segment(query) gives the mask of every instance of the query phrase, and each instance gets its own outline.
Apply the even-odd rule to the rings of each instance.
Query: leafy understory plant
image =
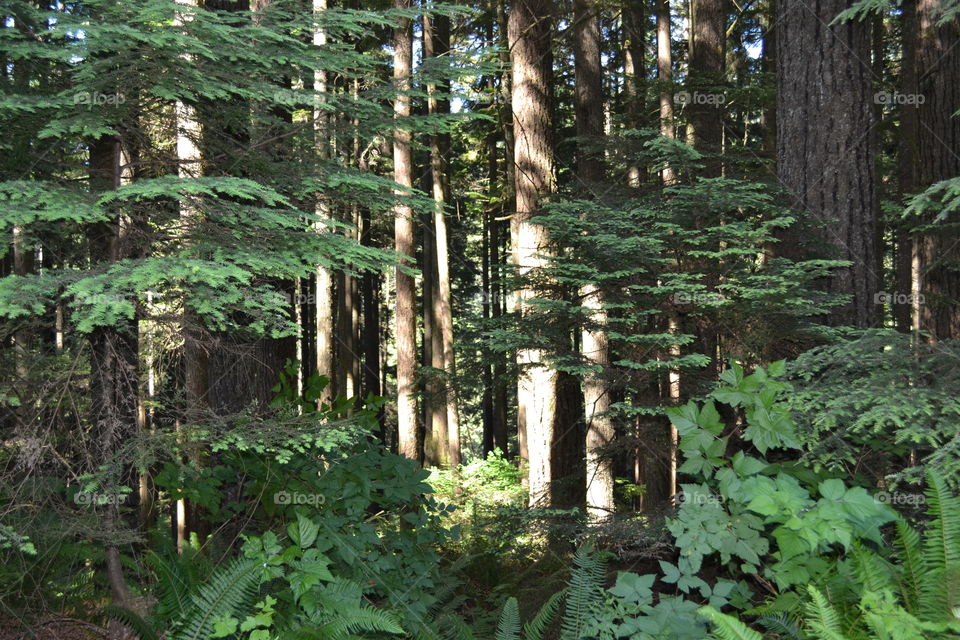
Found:
[[[777,610],[776,606],[768,607],[766,611],[801,618],[800,628],[788,635],[782,633],[775,637],[824,640],[954,640],[960,637],[960,498],[952,494],[941,477],[928,473],[926,496],[930,521],[922,533],[901,518],[896,523],[895,556],[888,560],[878,552],[858,544],[850,558],[838,566],[834,575],[818,584],[806,585],[804,606],[799,611]],[[700,613],[713,622],[718,637],[760,640],[763,636],[733,616],[722,614],[716,608],[707,606]]]
[[[848,487],[841,479],[813,474],[791,462],[773,462],[800,451],[794,423],[781,397],[790,386],[776,379],[785,372],[784,362],[775,362],[767,369],[759,367],[748,376],[736,362],[721,375],[721,384],[702,405],[692,400],[687,405],[667,410],[680,435],[679,448],[684,460],[678,471],[694,481],[682,484],[682,502],[675,517],[667,523],[679,550],[676,564],[661,561],[665,581],[686,594],[695,593],[717,609],[730,603],[742,609],[753,596],[753,584],[782,591],[818,578],[829,570],[834,560],[850,552],[858,541],[882,545],[881,527],[895,519],[896,513],[860,487]],[[708,558],[722,566],[721,577],[710,582],[700,575]],[[739,419],[731,425],[724,424],[716,404],[726,404]],[[730,457],[726,452],[731,440],[737,438],[747,445]]]

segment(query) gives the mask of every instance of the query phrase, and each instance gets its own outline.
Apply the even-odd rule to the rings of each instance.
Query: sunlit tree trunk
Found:
[[[416,376],[417,372],[416,323],[416,293],[414,277],[398,266],[395,277],[396,281],[395,337],[397,356],[397,392],[398,448],[400,453],[415,460],[421,460],[422,445],[417,427]],[[403,16],[394,31],[394,78],[397,90],[394,106],[395,118],[400,121],[412,115],[409,91],[412,68],[412,20]],[[394,135],[394,179],[400,186],[396,195],[403,197],[411,195],[413,184],[411,134],[404,123],[398,122]],[[405,203],[395,205],[395,249],[409,268],[415,264],[415,223],[411,207]],[[395,0],[395,9],[410,9],[410,0]]]
[[[461,458],[460,431],[457,393],[454,382],[456,374],[447,224],[447,210],[450,198],[448,157],[450,152],[450,136],[448,132],[431,134],[432,193],[435,204],[433,232],[434,238],[436,278],[435,283],[435,294],[441,346],[441,361],[444,374],[441,387],[443,404],[446,415],[447,430],[445,446],[445,457],[450,465],[459,465]],[[448,65],[450,50],[450,17],[442,15],[424,15],[424,58],[436,58],[444,65]],[[428,88],[429,95],[428,102],[429,114],[444,115],[450,113],[450,102],[440,95],[443,89],[431,84]]]
[[[317,265],[315,276],[315,365],[317,374],[326,377],[329,382],[317,401],[328,404],[332,402],[334,390],[334,317],[333,313],[334,297],[334,281],[332,272],[325,266]],[[329,161],[330,156],[328,134],[329,117],[321,105],[328,90],[328,79],[326,70],[318,69],[314,71],[313,88],[317,95],[318,106],[313,110],[316,157],[322,162]],[[329,205],[323,194],[318,194],[315,203],[315,214],[322,219],[315,224],[318,233],[323,233],[326,229],[326,224],[322,221],[329,219],[331,214]],[[327,32],[318,26],[313,33],[313,44],[318,47],[327,47]],[[313,11],[316,18],[328,9],[328,0],[313,0]]]
[[[521,277],[529,275],[531,271],[546,266],[548,239],[545,229],[533,223],[532,217],[540,207],[540,198],[554,190],[551,103],[552,88],[551,23],[551,3],[544,0],[517,2],[510,10],[509,35],[513,77],[512,105],[514,117],[516,180],[516,213],[512,221],[513,259]],[[525,430],[529,460],[529,504],[539,506],[551,505],[552,454],[557,409],[558,375],[546,362],[547,353],[543,348],[527,348],[518,350],[517,363],[521,373],[518,388],[518,428]],[[529,300],[536,293],[528,288],[519,292],[521,315],[527,315],[531,309]]]
[[[423,348],[423,365],[429,372],[425,377],[423,388],[424,446],[425,464],[432,466],[449,466],[447,418],[446,406],[443,397],[443,345],[439,318],[441,310],[437,279],[436,245],[433,216],[428,213],[422,216],[423,240],[422,244]],[[428,173],[424,175],[423,190],[429,192],[431,187]]]
[[[645,22],[644,3],[633,0],[624,0],[622,11],[624,68],[625,121],[627,128],[640,129],[643,125],[646,86],[644,61],[645,57]],[[627,184],[636,188],[646,179],[647,169],[631,161],[627,171]]]
[[[671,42],[671,27],[670,4],[669,0],[656,0],[657,56],[658,79],[661,85],[659,96],[659,102],[660,134],[668,138],[675,138],[675,129],[673,119],[673,93],[670,85],[673,81]],[[667,165],[661,172],[662,181],[666,184],[674,183],[676,177],[673,169]]]
[[[181,331],[183,342],[185,412],[183,417],[188,423],[202,419],[208,409],[209,395],[209,356],[202,337],[202,330],[190,309],[190,300],[185,299]],[[201,155],[199,145],[201,130],[195,105],[180,101],[175,104],[177,134],[176,138],[177,168],[178,176],[182,178],[196,178],[202,176]],[[175,525],[177,550],[182,551],[190,532],[194,527],[193,508],[183,499],[179,499],[175,506]],[[187,197],[179,202],[179,212],[184,232],[188,235],[196,224],[199,213],[195,203]],[[196,0],[177,0],[177,4],[194,9],[198,4]],[[188,12],[178,14],[178,20],[190,19]],[[195,457],[191,446],[187,444],[191,456]]]

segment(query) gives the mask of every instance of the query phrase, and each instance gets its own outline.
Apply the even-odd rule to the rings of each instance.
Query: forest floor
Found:
[[[122,629],[118,624],[113,628],[105,628],[83,621],[61,616],[51,616],[34,622],[28,634],[16,621],[0,619],[0,640],[134,640],[136,636],[127,630]]]

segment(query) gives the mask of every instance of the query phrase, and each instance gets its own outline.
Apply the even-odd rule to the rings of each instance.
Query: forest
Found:
[[[960,0],[0,0],[0,405],[0,639],[75,640],[960,640]]]

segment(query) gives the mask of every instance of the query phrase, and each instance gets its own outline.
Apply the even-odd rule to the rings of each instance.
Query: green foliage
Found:
[[[858,546],[851,557],[836,565],[838,570],[834,576],[824,576],[804,590],[806,601],[803,606],[803,637],[821,640],[944,640],[960,637],[960,609],[957,605],[960,582],[960,499],[951,493],[942,479],[930,473],[927,477],[928,514],[930,521],[922,535],[903,519],[897,520],[895,552],[892,559],[884,558],[880,552]],[[722,629],[745,629],[741,623],[714,610],[705,609],[701,612],[716,624],[720,634]],[[785,614],[793,605],[785,604],[780,610]],[[802,637],[795,630],[790,633],[795,637]]]
[[[474,506],[481,507],[491,507],[497,505],[523,505],[526,500],[526,493],[522,486],[522,471],[515,463],[507,459],[502,451],[496,449],[484,458],[478,457],[454,470],[431,469],[429,481],[437,495],[451,501],[457,498],[457,494],[463,494],[460,498],[465,510]]]
[[[207,558],[191,545],[185,545],[179,555],[170,548],[163,555],[151,550],[146,556],[146,562],[156,580],[155,595],[158,601],[154,608],[154,616],[160,621],[172,621],[189,608],[192,594],[197,592],[205,580],[210,576],[212,569]]]
[[[731,577],[760,572],[781,589],[808,582],[830,569],[829,556],[850,550],[857,539],[881,543],[880,527],[894,518],[893,512],[859,487],[848,488],[839,478],[795,475],[790,464],[777,463],[739,451],[730,458],[725,454],[730,436],[714,403],[719,402],[743,413],[745,423],[740,436],[762,455],[799,448],[795,426],[781,398],[791,387],[775,379],[784,374],[784,365],[780,361],[765,369],[759,367],[748,376],[736,362],[721,375],[721,384],[701,407],[695,402],[666,411],[682,436],[678,445],[685,459],[679,470],[701,480],[701,484],[683,484],[683,500],[676,517],[668,525],[680,550],[679,561],[665,578],[687,594],[695,587],[704,598],[711,596],[711,586],[698,576],[706,557],[715,555]]]
[[[783,340],[812,341],[821,331],[811,320],[842,300],[818,292],[817,280],[843,263],[823,260],[796,262],[770,254],[780,232],[794,223],[793,213],[778,205],[768,185],[727,178],[702,178],[694,166],[681,183],[664,188],[640,191],[606,190],[603,196],[587,200],[568,197],[549,202],[533,219],[549,231],[552,253],[545,268],[529,271],[521,281],[536,292],[522,321],[506,317],[490,324],[486,344],[495,351],[508,352],[530,344],[546,350],[552,367],[578,377],[596,371],[575,348],[569,337],[585,329],[604,330],[614,359],[602,375],[615,384],[620,393],[610,412],[625,423],[641,414],[657,413],[659,408],[650,406],[649,389],[666,370],[679,370],[696,395],[714,382],[700,372],[710,361],[693,343],[698,326],[718,327],[727,353],[735,353],[745,361],[764,361],[779,350]],[[603,294],[606,313],[600,326],[597,314],[583,305],[582,290],[586,285],[597,286]],[[773,432],[765,431],[772,439],[768,446],[778,441]]]
[[[260,537],[249,536],[244,546],[244,554],[261,568],[263,579],[271,583],[271,607],[275,604],[279,627],[288,637],[338,640],[349,637],[363,631],[371,631],[398,634],[403,632],[395,616],[388,612],[373,608],[368,602],[374,589],[364,587],[362,583],[333,573],[331,569],[341,574],[329,553],[334,544],[344,544],[344,539],[321,530],[319,523],[299,513],[296,521],[288,526],[287,535],[292,543],[283,548],[277,536],[269,532]],[[272,614],[264,626],[271,628],[274,620]],[[379,573],[372,573],[386,580],[390,577]]]
[[[955,426],[960,418],[960,399],[955,392],[960,381],[956,364],[959,349],[953,341],[939,341],[935,346],[913,340],[911,336],[890,330],[870,330],[806,352],[789,365],[789,376],[793,390],[785,399],[797,426],[797,433],[804,446],[804,461],[814,467],[844,474],[866,484],[896,486],[921,480],[927,470],[934,472],[955,486],[960,474],[960,439]]]
[[[593,608],[587,626],[588,632],[585,637],[612,640],[623,638],[646,640],[662,639],[673,640],[695,640],[704,636],[705,626],[696,614],[698,606],[694,601],[659,593],[655,601],[653,589],[656,575],[639,575],[629,572],[618,572],[614,587],[604,590],[602,602]]]
[[[516,598],[509,597],[502,608],[498,622],[496,636],[496,640],[520,640],[520,617]]]
[[[758,633],[748,628],[741,622],[735,618],[721,613],[710,606],[699,609],[699,613],[715,624],[714,634],[723,640],[762,640],[762,636]]]
[[[178,640],[201,640],[211,637],[218,622],[241,611],[244,604],[251,600],[256,592],[260,577],[258,564],[248,559],[237,558],[228,562],[213,573],[208,582],[202,585],[199,590],[192,594],[190,605],[182,611],[181,616],[172,626],[172,637]]]
[[[37,552],[35,547],[28,537],[18,534],[11,526],[0,524],[0,550],[14,549],[22,553],[32,555],[36,555]]]
[[[588,622],[588,612],[601,602],[605,565],[589,546],[580,546],[574,557],[570,581],[565,600],[565,613],[561,622],[561,640],[578,640],[585,635],[584,630]]]

